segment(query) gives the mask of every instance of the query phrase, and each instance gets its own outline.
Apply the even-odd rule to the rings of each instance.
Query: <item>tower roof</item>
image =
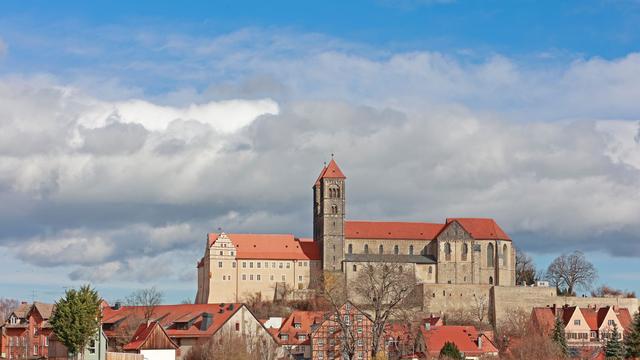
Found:
[[[326,178],[338,178],[345,179],[346,177],[340,169],[334,159],[331,159],[331,160],[320,175],[319,179]]]

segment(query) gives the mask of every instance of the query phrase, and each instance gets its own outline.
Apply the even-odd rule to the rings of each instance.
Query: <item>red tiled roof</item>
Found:
[[[283,345],[292,345],[309,344],[312,330],[312,325],[316,324],[318,325],[322,322],[325,312],[321,311],[298,311],[296,310],[291,313],[283,322],[279,330],[276,331],[277,341]],[[306,335],[306,340],[298,340],[297,335],[302,334]],[[288,339],[284,341],[281,337],[282,333],[288,335]],[[298,328],[295,327],[295,323],[300,324]]]
[[[570,323],[570,321],[574,313],[577,308],[576,306],[570,306],[572,307],[566,306],[562,308],[562,314],[563,322],[565,326]]]
[[[598,309],[597,314],[597,322],[598,328],[602,325],[610,309],[609,305]]]
[[[144,345],[148,338],[153,332],[156,328],[163,332],[166,337],[168,341],[174,349],[179,349],[178,345],[173,342],[162,326],[160,326],[158,322],[153,322],[149,324],[144,323],[140,325],[134,334],[130,342],[124,345],[123,348],[125,350],[138,350]]]
[[[443,224],[408,222],[384,222],[362,221],[345,221],[345,238],[368,239],[396,239],[419,240],[430,240],[434,239],[444,226]]]
[[[338,178],[345,179],[346,177],[342,172],[337,164],[334,159],[332,159],[323,171],[320,176],[319,179],[326,178]]]
[[[323,175],[326,170],[327,167],[325,166],[324,165],[315,183],[314,182],[314,186],[319,185],[320,185],[320,181]]]
[[[550,334],[555,324],[555,316],[554,312],[552,308],[544,307],[535,307],[532,311],[532,320],[537,327],[540,332],[544,334]]]
[[[511,240],[509,236],[505,233],[493,219],[487,218],[448,218],[445,222],[448,224],[454,221],[458,222],[474,239],[478,239],[485,240],[483,239],[498,240]]]
[[[619,308],[616,314],[624,331],[629,331],[633,320],[631,315],[628,309],[626,308]]]
[[[462,352],[467,356],[476,356],[488,353],[498,353],[497,347],[492,343],[488,337],[478,333],[474,326],[434,326],[429,330],[422,328],[421,331],[426,349],[430,355],[437,356],[446,342],[453,342],[458,348]],[[478,337],[482,337],[482,345],[479,349],[478,342]]]
[[[207,337],[212,335],[232,317],[244,304],[191,304],[169,305],[159,305],[154,308],[151,318],[152,321],[157,321],[165,330],[170,337],[175,338]],[[128,319],[135,319],[143,321],[146,307],[142,306],[124,306],[119,309],[115,310],[110,307],[103,309],[103,324],[114,324],[117,326],[124,326],[122,320]],[[208,313],[213,316],[211,325],[205,330],[199,329],[203,318],[202,313]],[[187,329],[178,329],[175,322],[187,317],[191,317],[193,321]],[[105,334],[109,337],[117,333],[116,329],[105,330]]]
[[[285,260],[317,260],[321,259],[319,245],[311,239],[299,239],[290,234],[226,234],[236,248],[236,259],[262,259]],[[213,233],[209,233],[209,244],[212,245],[217,239],[219,234]]]
[[[599,327],[598,325],[597,314],[595,310],[591,308],[580,308],[580,310],[591,331],[597,331]]]

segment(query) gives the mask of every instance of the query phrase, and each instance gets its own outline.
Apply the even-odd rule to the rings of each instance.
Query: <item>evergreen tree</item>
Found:
[[[560,317],[561,316],[556,316],[555,325],[554,323],[554,328],[551,335],[553,342],[557,344],[558,347],[563,355],[568,355],[568,348],[567,344],[566,339],[564,324]]]
[[[626,354],[627,358],[636,358],[640,357],[640,307],[637,312],[634,316],[633,321],[630,328],[625,336],[625,342]]]
[[[67,290],[64,298],[60,299],[56,304],[55,311],[51,319],[51,325],[56,336],[67,348],[69,352],[75,354],[82,353],[91,339],[94,338],[99,329],[101,318],[100,299],[96,291],[88,285],[84,285],[79,290],[71,289]]]
[[[447,359],[453,359],[457,360],[460,359],[460,360],[465,358],[463,356],[455,344],[451,342],[446,342],[440,352],[440,357],[442,358],[443,357]]]
[[[607,340],[605,347],[605,355],[607,359],[624,359],[624,348],[622,343],[620,340],[621,337],[616,324],[614,322],[613,328]]]

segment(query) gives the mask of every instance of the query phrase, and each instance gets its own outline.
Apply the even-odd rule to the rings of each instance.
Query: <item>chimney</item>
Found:
[[[482,350],[480,349],[482,349],[482,337],[480,334],[477,339],[478,349]]]
[[[120,303],[119,301],[115,303],[113,307],[113,310],[119,310],[121,307],[121,301]]]
[[[200,329],[201,331],[205,331],[211,326],[212,322],[213,315],[209,313],[204,312],[202,315],[202,321],[200,325]]]
[[[22,301],[21,303],[22,305],[26,305],[28,303],[26,301]]]

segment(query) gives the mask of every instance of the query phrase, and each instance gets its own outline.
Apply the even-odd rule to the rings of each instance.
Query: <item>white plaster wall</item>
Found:
[[[176,351],[172,349],[163,349],[161,350],[141,350],[141,354],[143,355],[145,360],[176,360]]]

